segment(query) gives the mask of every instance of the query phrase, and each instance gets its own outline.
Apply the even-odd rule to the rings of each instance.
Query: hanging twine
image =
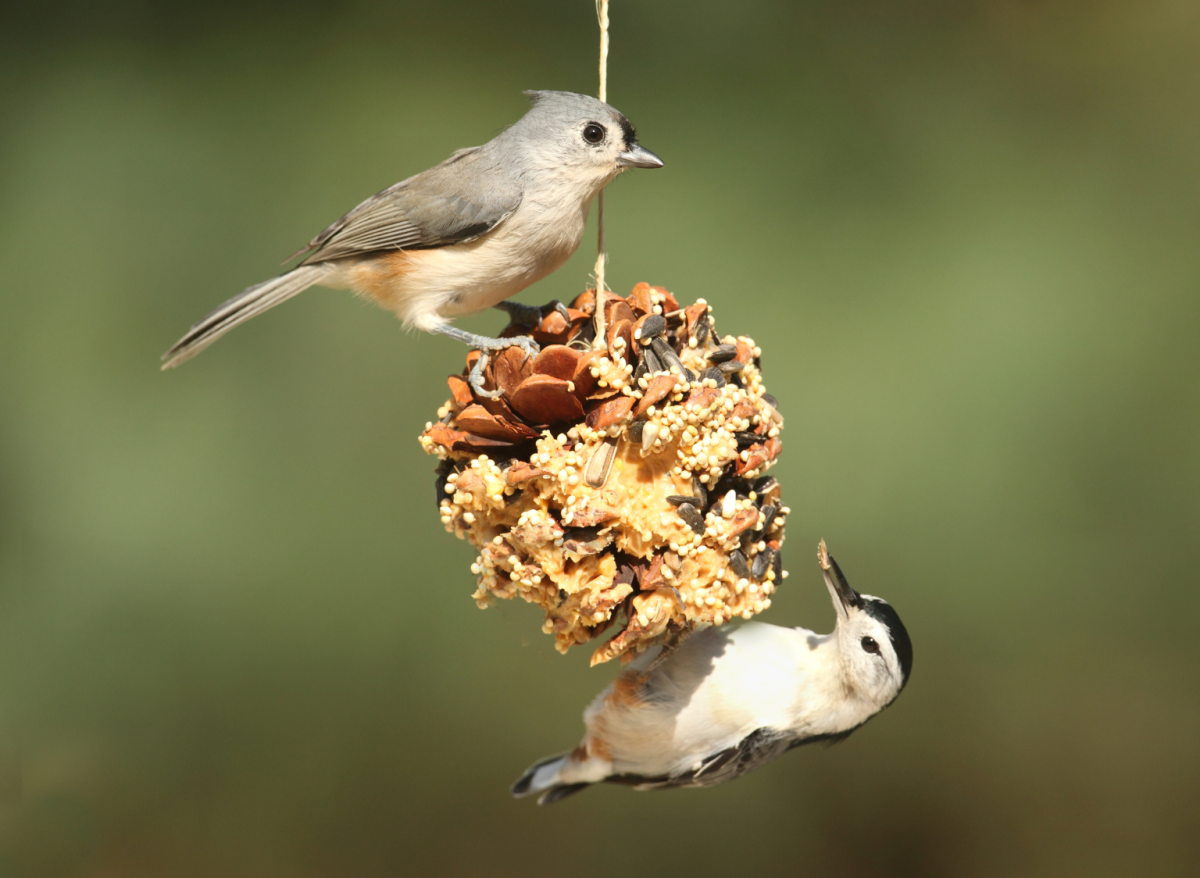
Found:
[[[597,198],[598,254],[594,269],[596,296],[596,306],[594,320],[596,335],[594,344],[598,349],[605,346],[605,320],[602,295],[606,287],[605,276],[606,258],[604,220],[604,193],[602,189]],[[607,101],[607,65],[609,45],[609,19],[608,10],[609,0],[596,0],[596,10],[600,29],[599,84],[598,96],[601,101]]]

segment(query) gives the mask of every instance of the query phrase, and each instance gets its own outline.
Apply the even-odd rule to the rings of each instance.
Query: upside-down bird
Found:
[[[511,788],[514,796],[540,795],[539,804],[549,804],[598,782],[621,783],[640,790],[713,785],[734,779],[802,744],[842,740],[894,701],[910,677],[913,654],[909,636],[895,610],[883,599],[855,592],[821,542],[818,556],[837,615],[835,630],[828,635],[752,622],[733,629],[710,627],[691,635],[672,651],[648,650],[595,699],[585,713],[586,735],[576,750],[535,763]]]

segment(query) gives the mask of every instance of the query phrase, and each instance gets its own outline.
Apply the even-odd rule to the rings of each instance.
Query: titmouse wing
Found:
[[[348,256],[393,249],[428,249],[466,242],[485,234],[513,213],[521,202],[522,190],[519,177],[498,164],[497,157],[484,146],[459,151],[442,163],[392,186],[366,200],[335,222],[289,259],[308,252],[301,265],[308,265]]]

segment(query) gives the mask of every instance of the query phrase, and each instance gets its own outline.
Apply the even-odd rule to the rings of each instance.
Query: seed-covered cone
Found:
[[[621,631],[594,652],[592,663],[629,658],[663,636],[683,636],[696,626],[749,618],[767,608],[783,576],[780,552],[788,508],[782,505],[778,481],[764,474],[779,455],[782,417],[761,383],[760,350],[749,337],[719,337],[704,299],[683,309],[669,291],[642,283],[626,299],[604,292],[606,343],[594,345],[595,292],[589,289],[563,310],[547,306],[531,335],[544,347],[531,360],[517,347],[492,355],[483,370],[485,390],[500,393],[495,398],[474,394],[467,376],[481,354],[473,350],[462,374],[449,377],[451,397],[419,438],[426,452],[438,455],[438,507],[446,528],[480,548],[472,570],[478,577],[477,603],[518,596],[545,609],[544,631],[554,634],[559,652],[596,637],[620,621]],[[526,327],[509,326],[505,336],[529,333]]]

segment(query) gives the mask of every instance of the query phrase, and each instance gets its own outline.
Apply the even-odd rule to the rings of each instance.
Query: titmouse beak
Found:
[[[848,618],[850,608],[857,608],[861,606],[861,598],[848,583],[836,562],[828,552],[824,540],[819,543],[818,552],[818,559],[836,610],[840,619],[844,620]]]
[[[663,161],[652,152],[639,145],[635,144],[618,155],[617,160],[617,166],[624,168],[660,168],[664,166]]]

